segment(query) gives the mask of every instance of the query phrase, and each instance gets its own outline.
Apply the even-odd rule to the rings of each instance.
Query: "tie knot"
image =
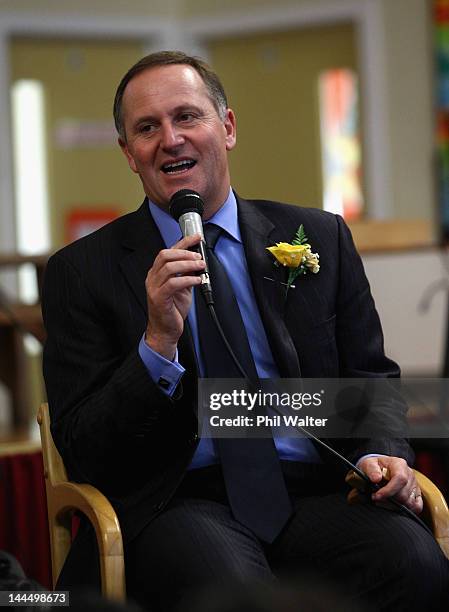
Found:
[[[209,248],[213,250],[221,234],[224,230],[219,226],[212,223],[209,223],[204,225],[204,232],[206,240],[206,243]]]

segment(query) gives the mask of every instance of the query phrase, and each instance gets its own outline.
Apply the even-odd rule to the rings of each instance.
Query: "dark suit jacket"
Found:
[[[169,398],[153,383],[138,354],[138,344],[146,327],[147,315],[144,281],[155,257],[164,244],[145,202],[137,211],[122,217],[91,235],[64,248],[51,258],[47,267],[43,296],[43,313],[48,335],[44,356],[44,372],[51,412],[53,436],[72,479],[94,484],[108,496],[118,512],[125,541],[135,536],[151,518],[163,508],[181,480],[197,446],[196,396],[197,366],[188,324],[179,342],[179,360],[187,370],[174,398]],[[382,330],[360,259],[356,252],[348,229],[340,217],[320,211],[265,201],[246,201],[238,198],[239,221],[248,265],[258,305],[274,357],[282,377],[394,377],[399,375],[398,367],[384,355]],[[302,222],[314,251],[320,254],[320,273],[301,276],[286,298],[281,284],[263,278],[285,281],[286,269],[274,266],[266,247],[281,241],[290,242]],[[343,450],[354,460],[366,453],[375,452],[411,458],[411,452],[406,442],[386,436],[374,440],[366,439],[349,444]],[[404,418],[398,404],[391,411],[392,422]]]

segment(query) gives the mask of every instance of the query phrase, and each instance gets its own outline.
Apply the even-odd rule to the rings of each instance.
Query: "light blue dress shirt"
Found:
[[[215,253],[225,268],[234,290],[245,327],[259,378],[279,379],[279,373],[273,358],[257,305],[250,279],[238,222],[237,205],[234,193],[230,190],[229,196],[221,208],[208,221],[221,227],[225,232],[220,235],[215,248]],[[169,396],[173,393],[185,370],[177,361],[177,355],[172,363],[152,350],[142,339],[139,346],[139,353],[153,380],[157,383],[161,380],[163,389]],[[302,438],[273,437],[280,458],[286,460],[309,462],[320,462],[320,456],[310,440]],[[182,238],[179,224],[166,212],[162,210],[153,203],[149,202],[150,211],[168,249]],[[192,461],[190,468],[202,467],[220,462],[212,438],[202,437]],[[188,316],[188,320],[191,330],[201,373],[204,369],[199,343],[195,301],[193,300]]]

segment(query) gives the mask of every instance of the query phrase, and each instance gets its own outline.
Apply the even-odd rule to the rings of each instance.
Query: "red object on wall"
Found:
[[[440,457],[435,453],[431,451],[420,451],[416,453],[415,463],[414,467],[419,471],[426,475],[442,492],[446,499],[448,498],[449,487],[448,478],[444,465]]]
[[[0,548],[14,555],[21,564],[28,578],[33,578],[46,588],[52,588],[50,549],[42,455],[41,451],[0,457]]]
[[[68,244],[89,234],[117,218],[119,214],[115,208],[80,208],[73,209],[67,216],[66,225],[66,237]]]

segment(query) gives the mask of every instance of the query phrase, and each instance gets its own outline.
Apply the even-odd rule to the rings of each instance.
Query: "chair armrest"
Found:
[[[74,509],[81,511],[88,518],[95,530],[100,558],[100,566],[103,589],[103,595],[108,598],[121,600],[125,599],[125,581],[123,545],[120,527],[116,514],[112,506],[105,496],[91,485],[68,482],[63,482],[55,485],[53,489],[52,510],[57,521],[62,521],[67,512]]]
[[[420,472],[414,470],[416,479],[422,493],[424,502],[423,519],[431,528],[439,544],[447,558],[449,559],[449,511],[447,503],[441,492],[432,481]]]

